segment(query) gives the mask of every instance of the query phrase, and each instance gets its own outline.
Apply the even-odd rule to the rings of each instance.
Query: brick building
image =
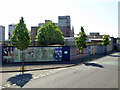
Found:
[[[32,26],[31,29],[31,40],[34,41],[35,41],[37,33],[37,31],[39,27],[37,26]]]
[[[63,34],[64,37],[74,37],[74,28],[73,26],[71,31],[71,25],[70,16],[58,16],[58,23],[55,23],[60,29]],[[38,28],[44,24],[44,23],[39,23],[38,26],[32,26],[31,29],[31,40],[34,41],[35,41],[35,40],[37,33]],[[48,22],[53,22],[50,20],[45,20],[45,23]]]
[[[71,33],[72,33],[71,30],[71,21],[70,16],[58,16],[58,24],[57,24],[63,34],[64,37],[71,37],[72,36]]]

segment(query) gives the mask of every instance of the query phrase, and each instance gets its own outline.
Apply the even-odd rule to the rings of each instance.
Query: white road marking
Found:
[[[46,73],[46,75],[52,74],[50,73]]]
[[[10,84],[5,85],[8,87],[10,87]]]
[[[41,77],[47,76],[45,74],[41,74]]]
[[[34,79],[39,78],[39,76],[35,77],[34,75],[33,77]]]
[[[15,86],[16,86],[16,84],[12,84]]]
[[[44,74],[40,74],[37,76],[32,76],[33,79],[37,79],[37,78],[46,76],[59,71],[67,69],[68,68],[59,68],[61,69],[52,70],[54,71],[49,71],[49,72]],[[23,78],[23,82],[25,79],[26,81],[30,79],[28,78],[24,79]],[[19,81],[21,81],[20,79]]]
[[[6,87],[8,85],[3,85]]]
[[[49,71],[52,73],[54,71]]]
[[[54,71],[50,72],[52,73],[56,72]]]

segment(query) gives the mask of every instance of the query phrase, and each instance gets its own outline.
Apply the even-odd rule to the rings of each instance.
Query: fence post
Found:
[[[3,58],[2,54],[3,54],[2,48],[2,44],[0,47],[0,64],[3,64],[2,63],[3,59],[2,56]],[[1,66],[2,65],[0,65],[0,66]]]
[[[89,50],[88,51],[88,59],[90,59],[90,44],[88,47]]]
[[[97,49],[96,55],[97,53],[97,59],[99,55],[98,53],[98,49],[99,45],[96,45],[96,51]]]

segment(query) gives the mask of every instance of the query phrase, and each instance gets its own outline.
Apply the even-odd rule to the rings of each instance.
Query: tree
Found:
[[[82,50],[82,52],[84,48],[88,48],[86,47],[88,46],[86,40],[87,40],[87,36],[84,31],[84,29],[81,25],[81,32],[78,32],[80,33],[76,35],[80,37],[76,37],[75,40],[76,47],[80,49],[78,50]]]
[[[37,32],[36,40],[34,41],[37,41],[37,45],[47,45],[60,44],[64,44],[64,36],[63,38],[62,33],[59,28],[56,24],[51,22],[48,22],[44,24],[40,27],[39,28]]]
[[[110,41],[107,35],[105,35],[103,36],[102,45],[106,46],[105,47],[105,56],[107,54],[106,47],[109,43],[110,45]]]
[[[22,74],[24,71],[24,65],[23,54],[23,50],[26,50],[30,44],[31,42],[31,41],[28,29],[26,28],[26,24],[24,24],[24,21],[22,16],[20,20],[20,21],[15,28],[13,32],[13,35],[11,36],[11,40],[10,40],[13,47],[15,47],[21,51],[22,55]]]

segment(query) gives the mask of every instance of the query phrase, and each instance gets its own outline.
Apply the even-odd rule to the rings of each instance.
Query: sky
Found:
[[[114,37],[118,37],[118,1],[120,0],[0,0],[0,25],[1,25],[5,26],[5,38],[7,41],[8,37],[8,25],[11,24],[17,24],[22,15],[24,18],[25,24],[26,24],[29,31],[31,31],[31,26],[38,26],[38,23],[44,23],[46,19],[47,20],[51,20],[56,23],[58,22],[58,16],[70,15],[71,19],[71,27],[74,26],[74,30],[75,34],[78,34],[80,31],[80,27],[83,26],[84,26],[84,31],[88,34],[91,32],[100,32],[101,35],[105,35],[103,34],[109,35]]]

